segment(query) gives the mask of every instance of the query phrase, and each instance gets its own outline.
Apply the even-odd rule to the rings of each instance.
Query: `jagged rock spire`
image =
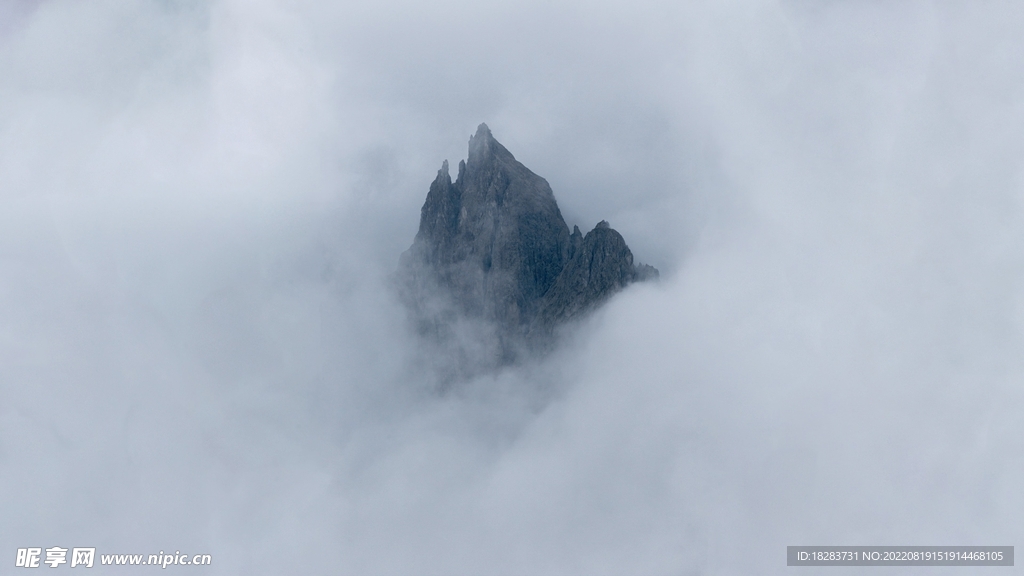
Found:
[[[468,156],[471,163],[475,157],[479,158],[488,154],[492,148],[491,144],[496,143],[489,128],[485,123],[481,123],[478,127],[476,133],[470,137],[469,144],[469,151]]]
[[[511,362],[525,351],[549,347],[554,327],[588,311],[631,282],[658,274],[650,267],[637,268],[622,236],[603,221],[584,237],[576,225],[571,235],[547,182],[520,163],[493,136],[486,124],[480,124],[469,142],[468,161],[460,162],[457,180],[452,183],[445,160],[429,190],[421,212],[420,227],[412,247],[403,255],[400,267],[404,298],[413,310],[421,330],[457,348],[467,343],[459,343],[455,324],[472,319],[492,338],[491,346],[479,334],[474,346],[485,349],[483,365],[493,367]]]

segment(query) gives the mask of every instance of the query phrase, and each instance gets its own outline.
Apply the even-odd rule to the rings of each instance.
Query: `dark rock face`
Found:
[[[647,265],[634,266],[633,257],[622,236],[603,221],[584,237],[576,226],[570,235],[548,183],[518,162],[508,150],[494,139],[488,127],[482,123],[470,140],[468,162],[460,162],[457,180],[452,183],[446,160],[431,186],[421,212],[420,226],[412,247],[402,255],[398,274],[403,298],[412,310],[420,333],[429,334],[458,357],[453,360],[471,368],[455,371],[472,373],[510,363],[527,351],[539,352],[549,346],[555,326],[584,314],[633,281],[657,278],[657,270]]]

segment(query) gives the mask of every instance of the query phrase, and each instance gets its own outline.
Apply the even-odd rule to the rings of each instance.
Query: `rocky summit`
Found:
[[[456,180],[452,182],[447,161],[443,163],[422,207],[419,229],[411,248],[401,256],[398,275],[401,296],[413,314],[418,331],[432,342],[434,359],[453,378],[469,376],[512,363],[526,354],[542,353],[552,346],[555,328],[594,309],[631,282],[656,278],[659,272],[651,266],[634,264],[633,256],[622,236],[603,221],[584,236],[576,225],[570,234],[547,181],[530,171],[493,137],[488,127],[482,123],[469,141],[468,161],[460,162]]]

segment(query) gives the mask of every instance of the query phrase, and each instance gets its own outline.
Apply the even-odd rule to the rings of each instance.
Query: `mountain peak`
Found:
[[[468,164],[472,166],[490,159],[497,158],[507,158],[514,160],[512,154],[494,138],[489,128],[485,123],[481,123],[478,127],[476,133],[470,137],[469,144]]]
[[[654,269],[638,268],[623,238],[603,220],[584,236],[576,225],[570,233],[547,181],[521,164],[494,138],[486,124],[481,124],[469,142],[468,162],[459,164],[459,178],[452,184],[446,160],[430,188],[422,210],[419,230],[412,246],[402,257],[399,272],[402,296],[413,314],[418,330],[438,346],[432,361],[453,362],[451,379],[458,379],[512,363],[521,355],[546,351],[553,345],[556,327],[595,308],[631,282],[658,276]]]

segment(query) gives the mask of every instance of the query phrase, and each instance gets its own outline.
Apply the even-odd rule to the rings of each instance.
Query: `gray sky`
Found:
[[[374,3],[280,2],[0,0],[0,529],[7,563],[21,546],[97,546],[97,553],[210,553],[209,574],[353,573],[364,574],[740,574],[785,572],[786,545],[1013,545],[1021,542],[1024,504],[1024,194],[1022,190],[1024,9],[1011,2]],[[449,398],[432,396],[399,309],[383,287],[414,235],[426,190],[444,159],[456,164],[480,121],[521,161],[550,182],[568,223],[588,230],[603,218],[624,234],[637,259],[661,268],[663,282],[627,289],[544,362],[473,382]]]

